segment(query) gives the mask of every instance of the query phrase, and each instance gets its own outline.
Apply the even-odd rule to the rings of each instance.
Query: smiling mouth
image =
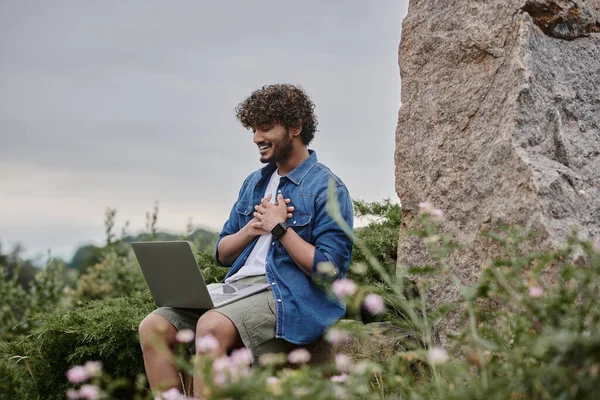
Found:
[[[269,144],[262,143],[258,145],[258,149],[261,151],[263,151],[271,147],[271,145]]]

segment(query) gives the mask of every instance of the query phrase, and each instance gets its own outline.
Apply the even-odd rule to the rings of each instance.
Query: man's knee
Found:
[[[177,333],[177,329],[161,316],[156,314],[150,314],[144,318],[140,324],[138,330],[139,331],[140,343],[143,349],[154,347],[159,344],[172,344],[175,339]]]
[[[209,311],[200,317],[197,323],[196,330],[196,338],[200,338],[207,335],[212,335],[219,341],[219,345],[222,351],[227,351],[233,348],[243,345],[240,338],[239,333],[233,322],[227,317],[217,312],[213,312]]]

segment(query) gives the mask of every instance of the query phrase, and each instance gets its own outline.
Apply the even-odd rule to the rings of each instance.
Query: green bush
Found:
[[[366,202],[358,200],[353,201],[355,216],[369,219],[370,223],[366,226],[354,229],[354,236],[369,250],[369,254],[376,259],[390,277],[395,277],[399,231],[402,219],[401,206],[397,204],[392,204],[389,199],[379,202]],[[363,246],[356,244],[353,247],[352,263],[348,276],[359,283],[380,285],[384,284],[379,273],[371,268],[366,268],[369,263],[368,257],[363,250]]]
[[[31,316],[37,313],[45,313],[54,309],[64,301],[64,292],[66,285],[64,264],[58,260],[51,259],[45,269],[37,272],[28,289],[29,293],[18,283],[19,267],[15,269],[12,277],[8,277],[7,271],[0,264],[0,299],[9,299],[9,301],[2,301],[0,308],[0,341],[10,341],[29,331],[32,326]]]
[[[20,383],[19,394],[27,394],[30,398],[53,399],[64,399],[68,383],[64,373],[70,366],[81,364],[88,360],[101,360],[107,373],[115,377],[124,377],[131,379],[144,372],[142,355],[139,344],[137,332],[139,324],[144,317],[154,309],[154,302],[146,295],[137,294],[129,297],[114,298],[90,302],[73,310],[59,309],[52,313],[38,315],[36,322],[38,326],[20,340],[0,344],[0,354],[4,360],[14,357],[27,357],[25,362],[17,363],[18,358],[14,358],[4,365],[5,372],[10,376],[2,378]]]

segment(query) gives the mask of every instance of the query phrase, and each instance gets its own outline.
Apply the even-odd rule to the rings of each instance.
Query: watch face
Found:
[[[271,231],[272,236],[276,239],[280,239],[284,234],[286,231],[285,227],[280,223],[276,225]]]

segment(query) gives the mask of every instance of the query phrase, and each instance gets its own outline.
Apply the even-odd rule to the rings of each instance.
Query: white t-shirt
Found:
[[[245,277],[252,276],[262,275],[266,274],[266,266],[265,268],[267,254],[272,237],[271,233],[260,236],[255,246],[247,259],[245,265],[236,273],[224,281],[229,283]],[[275,170],[272,175],[265,191],[264,196],[265,197],[272,193],[271,203],[275,203],[277,198],[277,190],[279,183],[281,177],[278,174],[277,170]]]

